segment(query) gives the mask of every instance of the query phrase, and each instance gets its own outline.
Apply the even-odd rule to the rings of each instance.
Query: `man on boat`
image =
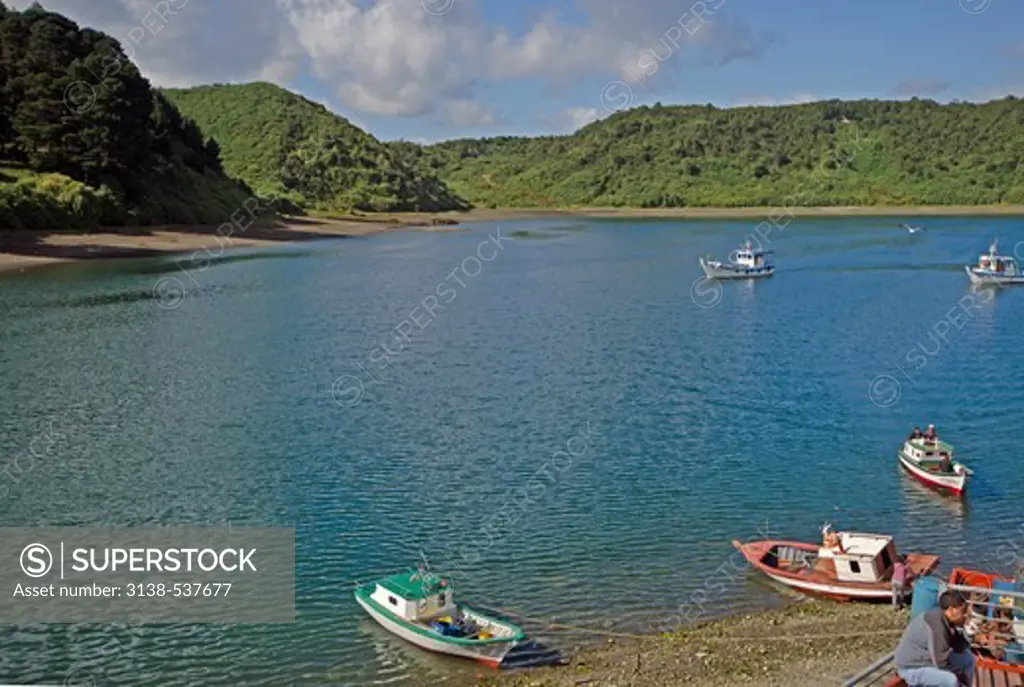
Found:
[[[893,610],[902,610],[906,605],[906,600],[914,574],[912,568],[908,565],[906,555],[900,555],[895,562],[891,579],[892,585],[892,604]]]
[[[926,443],[934,443],[937,439],[937,435],[934,424],[929,424],[927,429],[924,434],[923,437]]]
[[[912,433],[910,437],[911,441],[912,440],[922,439],[922,432],[918,426],[915,426]]]
[[[970,687],[973,683],[975,660],[967,640],[957,629],[964,625],[967,617],[967,602],[960,593],[948,590],[939,595],[939,608],[933,608],[915,617],[906,628],[895,651],[894,660],[899,676],[911,687]]]

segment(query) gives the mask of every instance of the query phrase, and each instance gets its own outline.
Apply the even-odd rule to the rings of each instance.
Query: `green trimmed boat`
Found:
[[[930,436],[922,435],[918,437],[916,431],[905,442],[898,454],[899,461],[903,468],[921,483],[957,496],[963,496],[969,478],[973,475],[973,471],[955,459],[953,446],[939,439],[934,433]],[[929,426],[930,430],[934,431],[934,426]]]
[[[390,632],[422,648],[432,651],[473,659],[498,668],[507,653],[519,642],[525,638],[523,631],[511,623],[493,618],[454,602],[452,581],[422,570],[395,575],[357,588],[354,593],[356,601],[373,619]]]

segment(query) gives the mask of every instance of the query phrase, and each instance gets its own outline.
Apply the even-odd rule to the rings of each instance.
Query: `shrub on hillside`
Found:
[[[105,224],[116,224],[123,223],[124,218],[118,198],[107,186],[95,189],[61,174],[54,173],[25,177],[12,184],[0,184],[0,230],[20,229],[37,230],[90,229]]]

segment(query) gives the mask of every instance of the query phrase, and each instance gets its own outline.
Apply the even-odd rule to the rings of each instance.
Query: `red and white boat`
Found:
[[[954,446],[940,440],[934,434],[930,437],[926,434],[917,437],[916,433],[905,441],[898,454],[900,465],[920,482],[929,486],[957,496],[963,496],[968,479],[974,473],[968,468],[954,459]]]
[[[892,536],[832,531],[827,524],[823,530],[825,540],[823,545],[783,540],[760,540],[744,544],[734,539],[733,544],[755,568],[776,582],[806,593],[823,596],[841,601],[878,601],[891,599],[891,577],[897,554]],[[907,563],[917,576],[928,574],[938,566],[939,556],[927,554],[907,554]]]

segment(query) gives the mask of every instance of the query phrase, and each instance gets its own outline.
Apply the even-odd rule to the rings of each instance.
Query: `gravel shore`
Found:
[[[803,601],[778,610],[708,622],[671,634],[640,639],[606,638],[598,645],[582,647],[568,653],[568,665],[519,671],[483,679],[482,684],[506,687],[654,686],[682,685],[701,687],[732,685],[752,685],[802,687],[838,685],[894,648],[909,617],[907,611],[896,613],[887,605],[841,604],[824,601]]]

